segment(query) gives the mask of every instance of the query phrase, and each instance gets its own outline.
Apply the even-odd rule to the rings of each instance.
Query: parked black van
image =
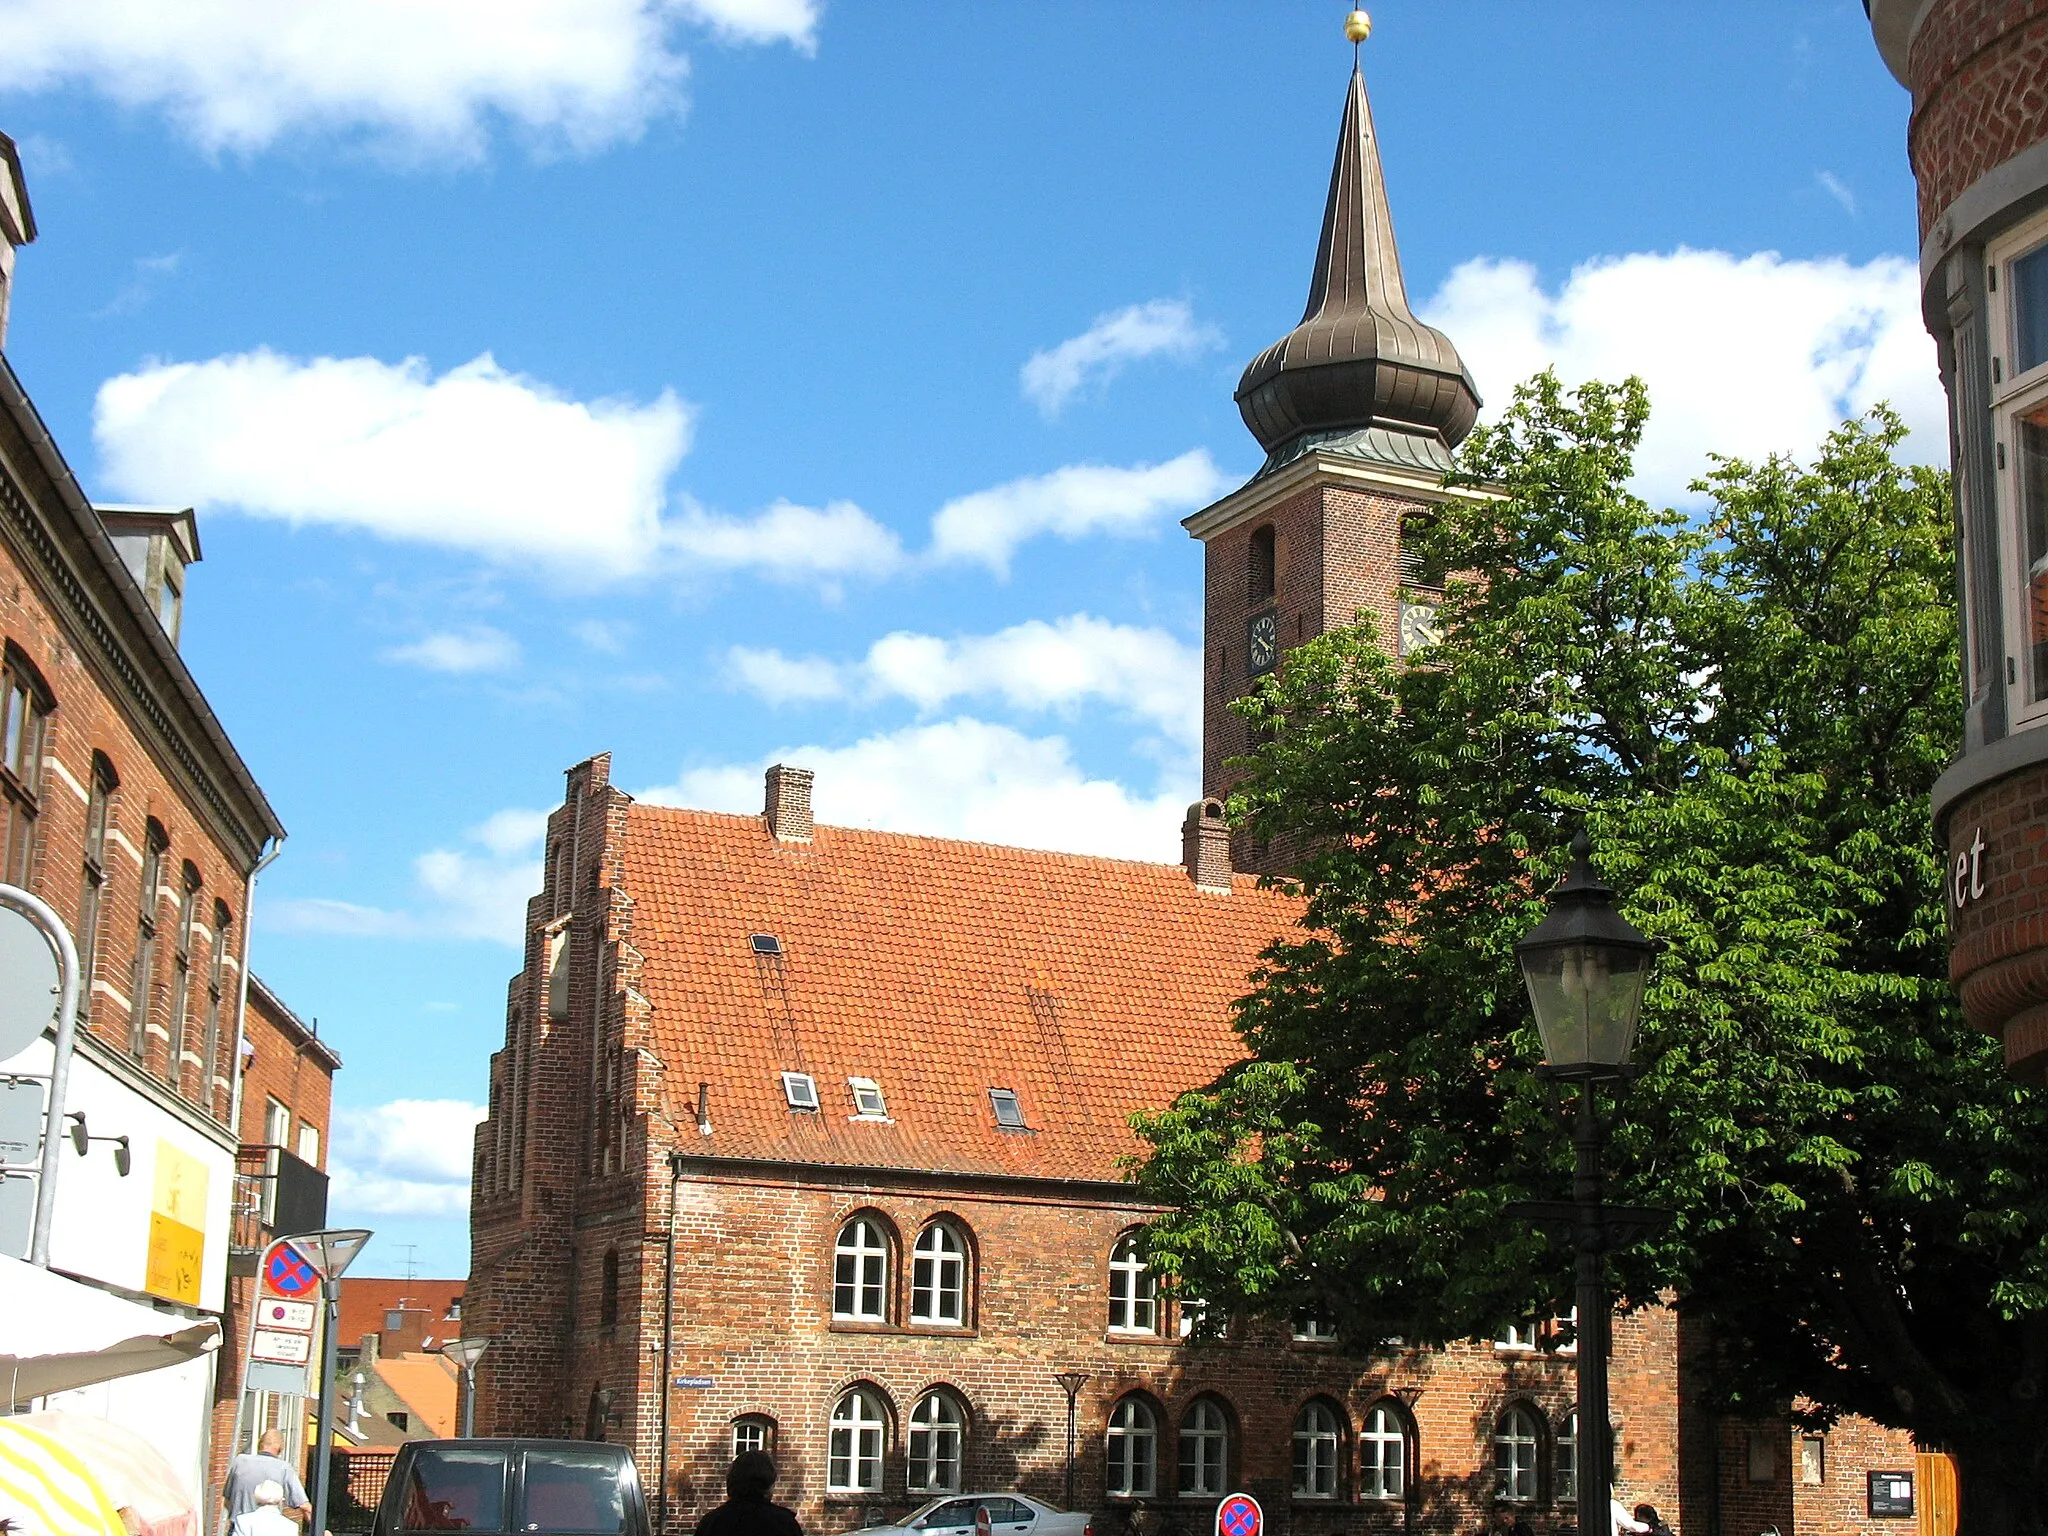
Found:
[[[651,1536],[650,1519],[631,1456],[623,1445],[539,1439],[416,1440],[398,1448],[373,1525],[373,1536],[413,1536],[417,1533],[460,1531],[497,1536]]]

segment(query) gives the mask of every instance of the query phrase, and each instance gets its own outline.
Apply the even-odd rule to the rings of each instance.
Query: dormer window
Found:
[[[122,561],[167,637],[176,645],[182,625],[183,590],[187,568],[201,559],[194,510],[129,506],[101,506],[95,508]]]
[[[887,1119],[888,1115],[885,1098],[877,1080],[865,1077],[849,1077],[848,1081],[855,1106],[856,1118],[875,1119]]]

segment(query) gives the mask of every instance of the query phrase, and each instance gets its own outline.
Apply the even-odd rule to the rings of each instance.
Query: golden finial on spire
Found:
[[[1372,25],[1370,16],[1363,9],[1353,9],[1345,19],[1344,29],[1345,37],[1356,45],[1360,44],[1369,37]]]

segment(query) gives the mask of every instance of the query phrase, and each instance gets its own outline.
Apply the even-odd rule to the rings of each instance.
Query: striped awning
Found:
[[[0,1418],[0,1516],[14,1520],[26,1536],[127,1536],[121,1517],[102,1484],[77,1454],[48,1434],[12,1419]]]

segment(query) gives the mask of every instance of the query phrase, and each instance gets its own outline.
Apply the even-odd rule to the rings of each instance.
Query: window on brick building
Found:
[[[1540,1338],[1540,1328],[1535,1322],[1530,1321],[1509,1325],[1503,1328],[1493,1341],[1495,1349],[1503,1351],[1532,1351],[1537,1348]]]
[[[318,1167],[320,1148],[320,1131],[318,1127],[302,1122],[299,1127],[297,1142],[297,1155],[301,1161],[311,1166]]]
[[[1178,1336],[1183,1339],[1221,1337],[1223,1318],[1212,1319],[1208,1302],[1197,1296],[1178,1293],[1176,1307]]]
[[[1292,1321],[1292,1338],[1298,1342],[1329,1343],[1336,1339],[1336,1326],[1331,1320],[1311,1312],[1296,1313]]]
[[[95,751],[87,805],[78,928],[76,936],[79,955],[80,1017],[89,1017],[92,1009],[92,986],[103,893],[106,879],[105,856],[112,797],[119,782],[109,759]]]
[[[998,1127],[1008,1130],[1028,1129],[1017,1093],[1010,1089],[990,1087],[988,1093]]]
[[[1152,1334],[1157,1332],[1158,1305],[1156,1281],[1140,1250],[1138,1233],[1126,1233],[1113,1248],[1109,1266],[1109,1328],[1111,1332]]]
[[[1157,1417],[1150,1405],[1136,1397],[1126,1397],[1112,1412],[1106,1432],[1106,1493],[1111,1496],[1152,1497],[1156,1491]]]
[[[165,1077],[175,1088],[182,1086],[190,997],[192,985],[191,970],[193,941],[201,881],[197,868],[188,861],[182,868],[177,915],[174,931],[171,1010]]]
[[[889,1244],[882,1226],[872,1218],[858,1217],[842,1226],[835,1247],[833,1311],[834,1319],[877,1323],[887,1319]]]
[[[1538,1497],[1538,1475],[1541,1429],[1535,1414],[1525,1406],[1515,1404],[1497,1418],[1493,1439],[1496,1499],[1509,1502],[1534,1503]]]
[[[948,1223],[935,1222],[919,1235],[913,1250],[911,1306],[912,1322],[944,1326],[963,1326],[966,1320],[967,1250],[963,1236]]]
[[[1561,1502],[1576,1502],[1577,1414],[1575,1410],[1566,1414],[1560,1423],[1554,1439],[1553,1474],[1554,1499]]]
[[[879,1394],[862,1387],[847,1391],[835,1405],[830,1418],[828,1442],[827,1492],[836,1493],[878,1492],[882,1485],[883,1458],[887,1435],[887,1420]]]
[[[1269,524],[1254,530],[1250,537],[1248,551],[1248,579],[1247,600],[1253,607],[1275,598],[1277,587],[1277,540],[1275,528]]]
[[[147,825],[141,872],[137,942],[131,982],[130,1051],[139,1060],[147,1059],[147,1032],[157,936],[156,910],[165,857],[168,851],[168,837],[161,825],[152,818]]]
[[[33,666],[17,648],[9,644],[0,663],[0,807],[5,813],[4,825],[0,825],[0,878],[19,886],[28,886],[32,869],[35,827],[49,716],[54,699]]]
[[[1380,1403],[1368,1411],[1361,1437],[1361,1461],[1360,1496],[1369,1499],[1401,1499],[1405,1494],[1408,1453],[1406,1420],[1391,1404]]]
[[[772,1455],[776,1448],[776,1425],[772,1419],[764,1415],[745,1415],[732,1421],[731,1450],[734,1457],[752,1451],[764,1452]]]
[[[2048,722],[2048,237],[2048,222],[2035,218],[1992,247],[1988,257],[1993,361],[1994,477],[2005,534],[1998,543],[2008,633],[2001,637],[1964,625],[1972,653],[1970,675],[1987,683],[2002,667],[2010,720],[2015,727]]]
[[[781,1078],[786,1101],[791,1109],[802,1111],[815,1112],[820,1108],[815,1081],[809,1074],[797,1072],[782,1072]]]
[[[1826,1470],[1825,1437],[1820,1435],[1807,1435],[1802,1437],[1800,1447],[1800,1482],[1805,1485],[1820,1485],[1826,1482]]]
[[[215,903],[207,988],[207,1012],[202,1059],[202,1101],[211,1107],[215,1102],[215,1081],[222,1069],[220,1054],[226,992],[225,966],[232,942],[233,914],[223,901]],[[317,1130],[315,1136],[315,1156],[304,1160],[317,1164]]]
[[[911,1492],[942,1493],[960,1490],[965,1417],[958,1402],[947,1392],[931,1392],[919,1401],[911,1416],[907,1440],[908,1488]]]
[[[609,1248],[602,1260],[600,1322],[605,1329],[615,1328],[619,1320],[619,1300],[620,1266],[619,1254],[617,1248]]]
[[[1338,1493],[1338,1471],[1342,1446],[1342,1422],[1336,1409],[1329,1403],[1318,1400],[1306,1404],[1296,1418],[1292,1439],[1293,1461],[1293,1493],[1297,1499],[1334,1499]]]
[[[1229,1433],[1227,1416],[1222,1406],[1213,1399],[1199,1398],[1190,1407],[1182,1422],[1179,1443],[1179,1494],[1188,1497],[1219,1497],[1224,1493],[1228,1474]]]

